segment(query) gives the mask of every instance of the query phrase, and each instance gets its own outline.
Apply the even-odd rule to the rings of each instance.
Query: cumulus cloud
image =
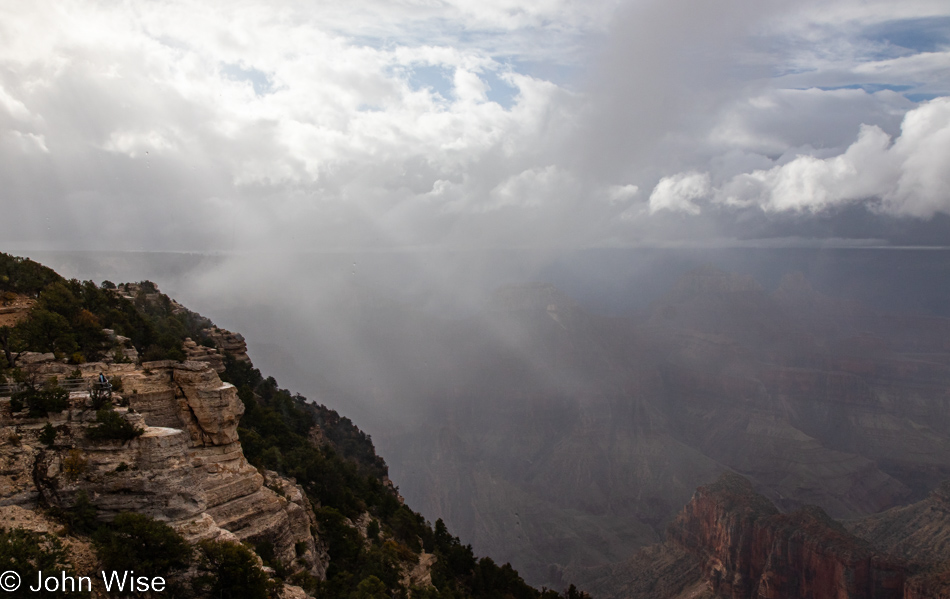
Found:
[[[948,10],[926,0],[902,3],[835,1],[833,6],[733,0],[711,8],[683,0],[544,1],[528,7],[516,0],[391,3],[380,0],[314,4],[292,0],[230,4],[166,0],[136,6],[82,1],[15,3],[0,6],[0,178],[4,183],[0,237],[9,247],[175,250],[311,249],[623,244],[646,238],[696,238],[673,213],[718,219],[701,201],[711,196],[735,210],[810,211],[878,193],[882,211],[925,216],[941,209],[940,188],[944,181],[930,162],[943,149],[939,136],[912,132],[914,119],[927,117],[923,128],[937,126],[908,95],[949,89],[942,49],[892,51],[893,43],[866,31],[912,15],[937,16]],[[867,168],[880,161],[872,177],[847,175]]]
[[[283,246],[323,247],[434,243],[443,231],[440,208],[427,194],[440,181],[459,187],[464,209],[480,213],[500,204],[534,206],[544,190],[521,187],[529,200],[512,197],[510,179],[547,168],[536,147],[557,134],[558,104],[573,101],[558,85],[519,71],[486,50],[492,44],[440,43],[429,34],[443,19],[460,28],[463,17],[472,31],[492,27],[482,35],[503,42],[511,57],[534,57],[539,31],[566,48],[572,38],[602,26],[605,3],[578,6],[555,1],[523,11],[512,3],[451,3],[439,10],[420,6],[420,12],[369,1],[347,8],[287,2],[274,6],[251,2],[227,8],[172,1],[137,8],[79,3],[55,8],[41,4],[1,9],[8,40],[0,50],[0,141],[8,150],[2,174],[10,183],[7,212],[23,212],[21,223],[0,225],[6,240],[59,242],[126,249],[230,249]],[[84,238],[80,233],[107,213],[106,236]],[[447,73],[443,85],[417,77],[426,67]],[[490,84],[510,89],[510,98],[500,104],[490,93]],[[196,217],[213,217],[225,205],[213,226],[201,225]],[[48,234],[55,229],[78,231],[72,238]],[[25,217],[29,211],[46,213],[40,220]],[[41,163],[34,158],[37,151],[49,154]]]
[[[741,206],[756,205],[767,211],[818,211],[852,202],[865,201],[878,210],[897,215],[928,218],[939,212],[950,213],[950,172],[945,166],[950,163],[950,98],[942,98],[926,103],[906,114],[898,138],[893,139],[877,126],[863,125],[856,141],[840,155],[825,158],[803,155],[779,166],[736,176],[717,191],[717,199],[722,203]]]
[[[680,211],[692,214],[700,214],[700,208],[694,201],[707,195],[710,190],[710,175],[706,173],[688,172],[661,179],[652,191],[649,201],[650,212],[654,213],[663,210]]]

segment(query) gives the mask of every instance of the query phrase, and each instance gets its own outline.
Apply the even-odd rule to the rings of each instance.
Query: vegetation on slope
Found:
[[[297,576],[293,581],[319,597],[364,599],[409,596],[427,599],[558,599],[558,592],[529,587],[509,564],[499,566],[489,558],[479,558],[438,520],[434,526],[401,502],[395,488],[388,484],[386,463],[376,454],[370,438],[350,421],[333,410],[281,389],[272,377],[266,378],[249,364],[226,355],[223,379],[235,385],[246,410],[239,433],[246,458],[253,464],[296,479],[314,505],[321,538],[327,543],[330,561],[325,582]],[[207,343],[202,331],[212,325],[209,320],[176,305],[147,281],[137,284],[134,299],[125,299],[108,280],[101,285],[65,279],[37,262],[0,253],[0,293],[24,295],[37,299],[29,315],[14,326],[0,327],[0,343],[5,351],[0,366],[11,375],[20,351],[52,352],[76,362],[98,359],[114,349],[103,327],[130,339],[144,360],[184,359],[183,342],[186,337]],[[80,498],[72,512],[62,515],[74,532],[92,535],[101,561],[117,567],[129,559],[148,561],[171,575],[187,566],[198,569],[191,588],[178,588],[176,596],[203,595],[264,598],[274,593],[242,546],[202,543],[194,555],[167,526],[137,514],[122,515],[109,525],[100,525],[88,500]],[[403,574],[417,564],[422,551],[437,557],[431,571],[431,588],[404,588]],[[280,578],[287,572],[266,547],[254,548]],[[104,410],[95,431],[114,438],[108,413]],[[35,400],[37,413],[47,408],[45,396]],[[568,599],[585,597],[571,586],[566,595]],[[240,587],[226,588],[228,580],[242,580]],[[138,431],[118,431],[124,439],[133,437]],[[364,534],[354,523],[368,519]]]
[[[36,596],[35,592],[30,591],[30,586],[35,584],[41,571],[48,574],[62,572],[64,576],[74,576],[61,542],[53,535],[19,529],[7,530],[0,530],[0,572],[18,572],[22,584],[19,589],[4,593],[6,597],[21,598]],[[55,591],[43,591],[42,596],[51,598],[80,597],[85,595],[73,592],[63,592],[59,589]]]
[[[559,596],[555,591],[539,591],[527,585],[510,565],[498,566],[489,558],[476,559],[470,546],[450,534],[441,519],[433,526],[398,500],[395,490],[382,481],[387,472],[384,461],[376,455],[370,438],[337,412],[279,388],[274,378],[264,378],[258,370],[245,363],[229,358],[223,378],[236,386],[246,409],[239,431],[247,459],[253,464],[295,478],[317,507],[321,536],[328,542],[331,561],[326,582],[309,585],[320,597],[388,597],[408,591],[400,586],[401,565],[413,565],[422,550],[437,557],[432,573],[433,589],[414,589],[413,596],[429,598],[473,598],[554,599]],[[371,518],[366,539],[351,524],[366,512]],[[328,442],[320,446],[310,441],[309,435],[318,429]],[[572,589],[572,598],[581,595]]]
[[[136,295],[130,300],[115,292],[115,285],[107,281],[100,286],[90,281],[66,280],[51,270],[31,260],[0,253],[0,295],[6,302],[19,295],[35,298],[36,303],[27,317],[14,325],[0,327],[0,346],[3,350],[0,368],[15,367],[19,353],[26,351],[54,353],[75,363],[98,360],[114,348],[112,340],[103,332],[104,328],[129,338],[144,360],[185,359],[180,345],[187,336],[201,342],[201,331],[210,325],[210,321],[190,311],[174,308],[170,299],[157,291],[153,283],[146,281],[139,283]]]

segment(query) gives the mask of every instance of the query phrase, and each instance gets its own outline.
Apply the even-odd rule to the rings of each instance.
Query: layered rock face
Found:
[[[950,597],[950,483],[945,483],[923,501],[861,519],[839,523],[814,506],[783,514],[767,498],[755,492],[750,481],[733,473],[724,473],[714,484],[702,486],[670,525],[665,542],[645,549],[623,562],[570,573],[588,580],[594,596],[606,599],[713,599],[936,599]]]
[[[739,598],[785,599],[801,597],[872,598],[886,599],[903,597],[906,568],[901,561],[877,552],[867,543],[850,534],[817,507],[782,515],[766,498],[755,493],[750,482],[736,475],[726,473],[714,484],[699,489],[693,499],[673,522],[669,533],[671,540],[699,558],[707,584],[713,592],[726,597]]]
[[[202,330],[202,334],[210,345],[200,345],[190,338],[184,340],[183,349],[189,361],[203,362],[209,365],[219,374],[225,371],[224,359],[226,354],[241,362],[250,363],[250,359],[247,353],[247,346],[244,337],[238,333],[234,333],[214,326]]]
[[[0,433],[8,466],[0,475],[0,503],[32,507],[39,501],[58,507],[71,507],[79,493],[84,491],[105,519],[125,510],[143,513],[169,523],[192,541],[208,538],[231,539],[273,545],[275,557],[296,569],[323,579],[328,560],[325,547],[313,533],[313,512],[304,492],[291,481],[269,472],[266,478],[246,461],[236,431],[244,407],[232,385],[222,382],[212,367],[204,362],[147,362],[140,367],[98,365],[96,369],[120,378],[129,406],[115,411],[145,433],[129,442],[88,440],[85,432],[95,423],[96,413],[88,407],[89,394],[72,393],[70,410],[46,419],[13,418],[7,409]],[[44,449],[37,436],[48,421],[59,429],[54,447]]]
[[[934,598],[939,599],[950,597],[950,482],[944,482],[922,501],[906,506],[898,507],[863,519],[846,523],[849,530],[879,549],[901,558],[911,565],[914,574],[907,582],[904,596],[908,599]]]
[[[243,335],[213,326],[203,331],[213,342],[215,346],[220,352],[230,354],[235,357],[238,361],[247,362],[251,362],[247,354],[247,345]]]
[[[950,480],[943,483],[922,501],[906,506],[896,507],[882,513],[846,523],[848,529],[856,535],[869,541],[875,546],[909,561],[936,562],[950,560]]]
[[[618,563],[582,568],[571,568],[564,573],[574,579],[586,580],[585,590],[598,599],[719,599],[706,582],[703,575],[702,563],[696,556],[675,543],[667,541],[640,550],[630,558]]]

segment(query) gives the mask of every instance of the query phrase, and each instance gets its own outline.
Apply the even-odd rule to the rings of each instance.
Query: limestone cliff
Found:
[[[326,548],[314,532],[314,514],[304,492],[292,481],[270,472],[263,474],[246,461],[236,432],[244,407],[233,386],[222,382],[210,363],[164,361],[141,364],[85,365],[86,377],[97,371],[121,380],[124,407],[115,408],[119,415],[145,432],[131,441],[93,441],[85,434],[96,420],[89,391],[71,392],[67,411],[44,418],[30,418],[24,413],[10,413],[10,399],[0,399],[0,437],[6,464],[0,475],[0,505],[70,507],[83,490],[105,519],[125,510],[143,513],[170,524],[191,541],[203,539],[234,539],[273,546],[275,558],[322,580],[328,563]],[[48,422],[59,431],[52,447],[46,447],[37,438]],[[53,361],[37,369],[48,377],[60,367]]]
[[[132,545],[152,550],[151,530],[174,541],[165,553],[183,558],[189,553],[179,537],[149,518],[124,512],[137,512],[171,524],[190,540],[246,540],[257,554],[235,545],[200,541],[189,563],[175,565],[176,582],[201,595],[229,596],[221,584],[239,582],[257,597],[269,596],[271,583],[290,580],[301,587],[284,586],[284,599],[305,597],[402,596],[419,593],[453,597],[508,596],[551,599],[557,592],[533,590],[510,566],[479,558],[438,520],[433,526],[403,502],[369,436],[334,410],[283,388],[251,365],[242,336],[215,327],[210,320],[173,301],[148,280],[135,284],[66,280],[36,262],[0,253],[0,292],[33,297],[36,303],[14,326],[0,331],[0,395],[0,458],[0,514],[12,513],[17,522],[33,522],[39,530],[48,524],[19,515],[45,513],[84,541],[93,541],[101,566],[116,565],[115,555],[138,558]],[[112,379],[114,393],[109,403],[91,382],[102,374]],[[548,320],[564,326],[561,307],[552,304]],[[232,562],[257,580],[233,576]]]

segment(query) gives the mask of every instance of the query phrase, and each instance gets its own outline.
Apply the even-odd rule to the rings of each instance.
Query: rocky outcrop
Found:
[[[939,566],[929,569],[909,580],[905,588],[904,599],[950,599],[950,563],[946,563]]]
[[[765,497],[755,493],[750,482],[739,476],[727,472],[715,484],[700,488],[670,527],[670,539],[700,559],[706,581],[713,591],[726,597],[784,599],[800,597],[877,598],[902,598],[907,569],[900,560],[878,552],[868,543],[852,535],[818,508],[813,507],[782,515]]]
[[[845,523],[849,530],[878,549],[899,557],[910,563],[915,575],[907,580],[904,597],[909,598],[950,598],[950,480],[940,485],[923,500],[907,506],[897,507],[869,517]]]
[[[240,334],[225,330],[215,326],[213,326],[201,332],[213,341],[215,346],[220,352],[229,354],[233,356],[238,360],[244,362],[251,362],[247,354],[247,346],[244,337]]]
[[[243,336],[214,326],[202,330],[203,340],[201,346],[190,338],[186,338],[183,344],[183,349],[189,361],[202,362],[208,364],[219,374],[225,371],[225,355],[230,355],[240,362],[250,363],[250,359],[247,354],[247,345]]]
[[[85,432],[95,424],[96,412],[89,407],[89,392],[71,393],[69,410],[38,420],[7,412],[0,435],[7,466],[0,474],[0,503],[32,507],[38,502],[64,508],[72,506],[80,492],[84,491],[106,520],[123,511],[138,511],[169,523],[191,541],[209,538],[248,541],[252,546],[265,543],[273,548],[274,556],[294,571],[303,571],[323,579],[328,561],[324,544],[313,533],[314,516],[304,491],[292,481],[268,472],[266,478],[245,460],[236,429],[244,408],[233,385],[223,383],[208,363],[167,361],[146,363],[141,366],[100,364],[86,368],[121,378],[124,396],[113,399],[129,405],[114,410],[144,433],[130,441],[90,441]],[[53,447],[45,447],[37,438],[47,422],[58,428]],[[0,399],[0,407],[10,401]]]
[[[950,560],[950,480],[940,485],[922,501],[906,506],[893,508],[882,513],[846,523],[847,528],[856,535],[868,541],[877,548],[912,562],[931,564]]]
[[[782,514],[767,498],[756,493],[748,480],[733,473],[725,473],[713,484],[699,488],[692,499],[669,526],[665,542],[644,549],[624,562],[584,569],[568,569],[564,574],[589,581],[587,589],[603,599],[728,599],[846,599],[942,599],[950,597],[950,482],[945,483],[920,502],[843,524],[833,520],[819,508],[813,506]]]
[[[437,560],[437,556],[433,554],[429,554],[422,550],[415,564],[409,564],[405,563],[401,564],[402,568],[401,575],[401,584],[407,588],[428,588],[432,586],[432,569]]]
[[[219,375],[225,371],[224,356],[216,347],[210,347],[198,344],[190,338],[186,338],[183,344],[183,349],[188,361],[203,362],[209,364]]]
[[[225,446],[238,442],[237,425],[244,412],[244,407],[233,385],[221,382],[217,375],[205,365],[187,362],[174,366],[171,372],[173,382],[179,392],[176,396],[179,404],[178,410],[179,416],[190,432],[194,443],[209,446]]]

